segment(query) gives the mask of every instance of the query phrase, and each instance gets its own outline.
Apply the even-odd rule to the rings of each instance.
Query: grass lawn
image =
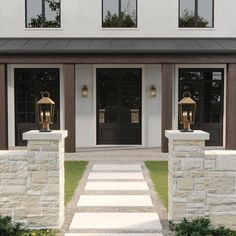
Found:
[[[83,161],[66,161],[65,164],[65,205],[70,201],[79,182],[85,170],[88,163],[89,162]]]
[[[168,205],[168,162],[166,161],[146,161],[145,164],[149,170],[150,172],[150,176],[155,187],[155,190],[158,194],[163,204],[167,209]]]

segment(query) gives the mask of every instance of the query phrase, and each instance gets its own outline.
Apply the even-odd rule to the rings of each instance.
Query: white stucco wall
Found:
[[[214,13],[215,17],[215,21],[214,28],[210,29],[178,29],[178,0],[138,0],[138,29],[101,29],[101,14],[102,0],[61,0],[62,16],[62,25],[61,29],[25,29],[25,0],[1,0],[0,15],[0,37],[236,37],[236,24],[231,23],[236,21],[236,13],[235,15],[236,4],[236,0],[215,0],[215,9]]]
[[[96,145],[96,103],[95,101],[96,97],[95,89],[96,89],[94,84],[96,80],[94,74],[96,70],[96,65],[76,65],[76,147],[92,147]],[[146,147],[161,147],[161,65],[139,65],[143,70],[143,90],[144,94],[143,99],[143,133],[142,145]],[[151,85],[155,85],[157,89],[157,97],[150,97],[149,89]],[[82,97],[81,92],[83,85],[88,85],[89,94],[87,98]],[[120,65],[114,65],[114,67],[123,67]],[[111,64],[107,66],[112,67]],[[129,67],[128,65],[125,65],[125,67]],[[133,65],[130,67],[134,67]]]
[[[161,65],[146,65],[146,77],[145,88],[146,86],[145,93],[145,133],[146,145],[149,147],[161,147]],[[149,92],[151,84],[155,86],[157,90],[157,96],[155,97],[150,97],[150,92]]]
[[[76,146],[79,147],[85,147],[94,146],[96,143],[95,130],[96,128],[94,124],[93,99],[93,66],[92,64],[90,65],[76,65]],[[87,85],[88,87],[88,97],[83,97],[81,92],[83,85]]]

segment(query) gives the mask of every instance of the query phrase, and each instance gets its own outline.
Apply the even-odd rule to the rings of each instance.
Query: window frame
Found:
[[[136,1],[136,5],[135,9],[136,13],[136,23],[135,27],[119,27],[121,26],[117,27],[104,27],[103,25],[103,21],[104,5],[104,0],[102,0],[102,4],[101,8],[102,6],[101,10],[102,12],[101,17],[102,15],[101,20],[101,28],[104,29],[137,29],[138,27],[138,0],[134,0]],[[118,14],[120,18],[121,10],[121,1],[123,0],[116,0],[119,1],[118,6],[118,12],[119,10]]]
[[[45,27],[45,21],[46,17],[45,10],[46,9],[45,6],[45,0],[41,0],[42,2],[42,7],[41,11],[43,19],[42,22],[43,20],[43,26],[41,27],[29,27],[28,24],[27,19],[28,21],[28,12],[27,8],[28,10],[27,4],[28,6],[27,2],[30,0],[25,0],[25,28],[30,29],[60,29],[62,27],[61,16],[61,0],[59,0],[60,4],[60,27]]]
[[[180,21],[180,16],[181,12],[180,14],[181,8],[181,0],[178,0],[178,28],[181,29],[210,29],[214,28],[214,24],[215,24],[214,20],[215,16],[215,0],[212,0],[212,26],[208,27],[209,26],[204,27],[190,26],[186,27],[182,27],[179,25]],[[198,1],[200,0],[194,0],[194,15],[195,17],[198,16]],[[195,23],[196,25],[196,22]]]

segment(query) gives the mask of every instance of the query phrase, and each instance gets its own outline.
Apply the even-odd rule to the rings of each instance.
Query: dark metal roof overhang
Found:
[[[15,54],[92,54],[94,53],[121,54],[127,53],[132,54],[209,54],[217,54],[221,55],[228,54],[236,54],[236,38],[0,38],[0,55]]]

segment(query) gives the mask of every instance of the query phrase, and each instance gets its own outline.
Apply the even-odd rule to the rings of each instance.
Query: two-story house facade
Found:
[[[69,134],[66,143],[66,152],[74,152],[78,148],[104,147],[108,146],[123,147],[131,146],[152,147],[161,147],[163,151],[167,151],[167,140],[164,136],[165,129],[178,129],[178,102],[182,97],[184,92],[190,92],[197,105],[196,118],[193,128],[210,132],[210,140],[207,145],[230,149],[236,149],[236,104],[236,33],[236,2],[232,0],[222,1],[216,0],[72,0],[2,0],[0,10],[0,107],[1,111],[0,126],[1,131],[0,148],[5,149],[25,145],[21,134],[29,129],[38,129],[34,103],[41,97],[40,92],[48,91],[56,105],[55,119],[52,129],[67,129]]]

